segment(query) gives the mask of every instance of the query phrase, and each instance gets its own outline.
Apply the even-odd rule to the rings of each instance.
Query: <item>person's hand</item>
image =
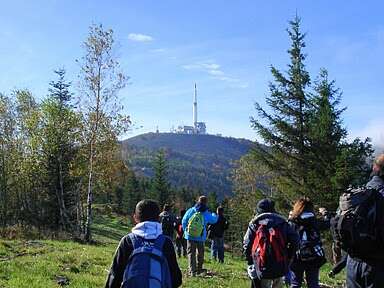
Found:
[[[323,216],[325,216],[327,213],[327,209],[323,207],[319,208],[319,213]]]
[[[251,280],[252,278],[252,280],[257,278],[257,275],[256,270],[254,265],[248,265],[247,270],[248,275]]]

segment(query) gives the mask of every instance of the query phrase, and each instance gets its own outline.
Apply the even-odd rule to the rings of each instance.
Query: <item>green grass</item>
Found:
[[[38,240],[32,241],[18,241],[0,240],[0,287],[24,288],[61,287],[57,283],[57,277],[65,277],[70,281],[66,287],[76,288],[97,287],[103,287],[110,264],[117,244],[121,237],[131,230],[125,218],[113,216],[97,216],[94,225],[94,238],[98,244],[92,245],[86,245],[69,241]],[[212,272],[212,276],[198,277],[187,277],[187,262],[185,258],[180,259],[179,264],[183,273],[183,287],[201,288],[226,287],[235,287],[241,288],[250,286],[245,269],[245,261],[227,254],[224,265],[211,261],[207,250],[205,268]],[[328,283],[332,287],[338,287],[342,282],[343,274],[334,279],[329,279],[326,275],[331,265],[324,265],[321,272],[322,283]]]

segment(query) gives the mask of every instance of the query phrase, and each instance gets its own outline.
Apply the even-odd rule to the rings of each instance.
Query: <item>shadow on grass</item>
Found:
[[[94,224],[92,230],[94,234],[96,239],[101,237],[103,238],[103,242],[107,241],[108,242],[115,242],[120,240],[124,236],[128,233],[130,227],[128,225],[128,221],[121,217],[116,217],[103,215],[103,216],[98,215],[95,218]]]
[[[111,240],[111,242],[119,241],[125,234],[120,233],[118,232],[107,230],[103,229],[105,228],[93,227],[92,230],[95,236],[101,236],[106,239]]]

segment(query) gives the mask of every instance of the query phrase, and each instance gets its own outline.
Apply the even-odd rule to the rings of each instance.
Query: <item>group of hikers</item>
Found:
[[[332,277],[346,267],[346,286],[352,288],[384,288],[384,153],[374,161],[370,181],[363,187],[350,189],[341,195],[338,209],[334,215],[330,215],[325,208],[320,208],[318,217],[311,199],[304,197],[296,201],[287,219],[276,211],[274,201],[267,198],[260,200],[255,207],[255,216],[250,222],[243,241],[243,252],[248,265],[247,271],[253,288],[277,288],[285,286],[295,288],[303,287],[304,279],[307,288],[318,288],[320,267],[327,261],[321,239],[321,231],[330,230],[333,237],[332,251],[335,264],[328,276]],[[188,256],[189,274],[192,277],[208,272],[203,268],[204,258],[204,249],[207,236],[211,241],[211,257],[219,262],[224,264],[224,232],[228,227],[228,222],[224,215],[224,207],[218,207],[216,213],[209,211],[206,196],[200,196],[196,204],[176,217],[171,213],[171,206],[166,204],[161,213],[158,203],[152,200],[143,200],[137,203],[134,215],[135,225],[131,233],[122,238],[116,251],[105,288],[130,287],[179,287],[182,283],[182,274],[178,265],[177,257]]]

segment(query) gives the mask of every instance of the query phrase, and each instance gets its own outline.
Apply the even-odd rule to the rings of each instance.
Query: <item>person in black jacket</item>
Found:
[[[132,233],[143,238],[145,242],[153,243],[162,233],[161,225],[159,222],[159,218],[160,210],[158,204],[152,200],[141,200],[136,206],[134,217],[137,224],[132,230]],[[129,259],[133,251],[133,246],[129,236],[125,235],[121,240],[115,253],[111,268],[109,272],[105,286],[105,288],[120,288],[123,280],[123,276]],[[172,286],[174,288],[181,286],[182,282],[182,275],[177,262],[173,244],[171,239],[167,237],[163,247],[163,253],[168,263],[171,276]]]
[[[256,215],[254,219],[252,219],[249,225],[243,241],[243,252],[248,265],[248,273],[251,278],[252,284],[251,282],[252,288],[277,287],[283,287],[283,275],[288,272],[288,265],[294,254],[298,246],[299,241],[299,237],[296,231],[288,224],[287,220],[277,213],[274,208],[274,202],[269,199],[262,199],[257,204],[256,211]],[[261,225],[266,225],[269,229],[275,227],[281,226],[281,230],[284,238],[286,240],[285,253],[288,257],[286,271],[282,271],[279,276],[272,279],[268,278],[259,279],[259,277],[255,275],[254,260],[254,255],[252,255],[252,248],[256,235],[256,233]],[[272,274],[277,273],[274,271],[263,271]]]
[[[376,223],[378,240],[381,245],[381,249],[377,249],[373,255],[348,255],[347,264],[347,287],[352,288],[381,288],[384,284],[384,203],[383,205],[384,199],[380,196],[376,201],[377,212],[376,213]],[[376,189],[384,198],[384,154],[380,154],[374,162],[371,176],[371,180],[367,183],[366,187],[370,189]]]
[[[176,219],[176,240],[175,238],[176,251],[179,258],[180,258],[182,254],[185,257],[187,257],[187,241],[184,237],[184,233],[182,225],[182,219],[184,216],[186,212],[185,208],[180,211],[180,217],[179,215]]]
[[[208,231],[209,236],[208,236],[211,240],[211,255],[212,259],[217,260],[221,263],[224,263],[224,231],[228,229],[229,224],[227,220],[224,216],[224,208],[220,206],[217,209],[218,220],[216,223],[209,226]]]
[[[294,205],[291,217],[289,221],[290,225],[299,233],[300,239],[300,244],[290,268],[291,270],[291,288],[299,288],[302,286],[304,274],[306,279],[307,287],[310,288],[319,288],[319,273],[320,267],[324,264],[326,260],[324,251],[322,247],[320,232],[320,228],[315,215],[313,203],[307,198],[300,198]]]
[[[173,237],[176,224],[176,219],[175,215],[171,212],[171,205],[167,204],[165,204],[163,208],[163,212],[161,212],[159,216],[160,218],[160,222],[162,226],[163,234],[169,237],[173,240]]]

